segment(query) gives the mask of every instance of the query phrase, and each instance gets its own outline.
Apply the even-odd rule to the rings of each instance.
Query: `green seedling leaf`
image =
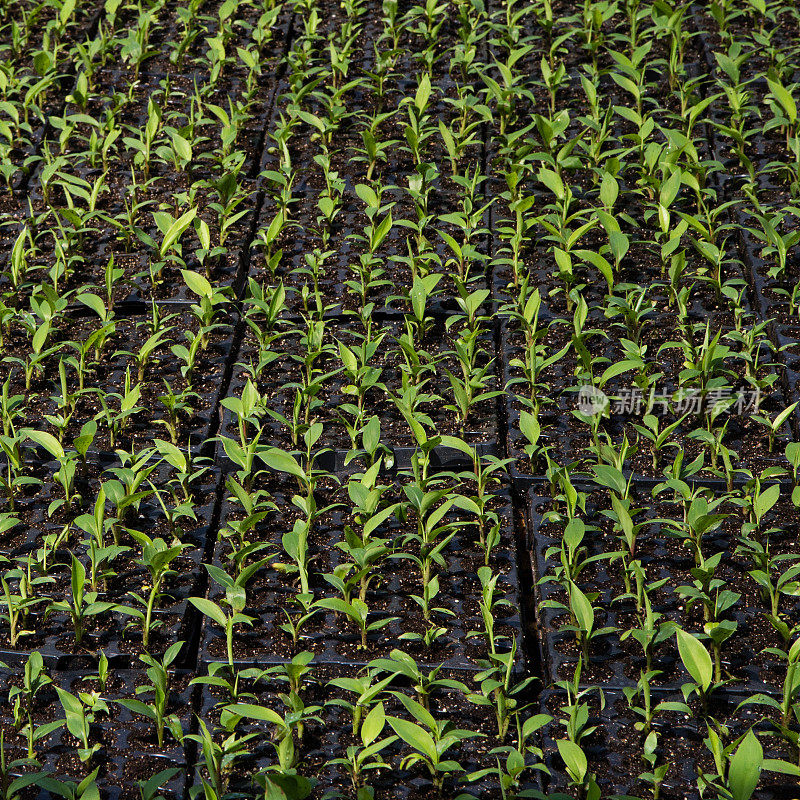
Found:
[[[595,619],[594,610],[591,603],[579,587],[573,583],[570,586],[570,594],[569,592],[570,605],[581,630],[588,633],[593,631]]]
[[[588,767],[587,758],[580,746],[573,742],[568,740],[558,740],[556,742],[560,755],[563,760],[572,779],[577,783],[582,784],[585,778]]]
[[[188,288],[194,293],[201,297],[211,298],[213,295],[213,288],[207,279],[202,275],[193,271],[182,269],[181,273]]]
[[[604,172],[600,190],[600,198],[601,202],[606,209],[612,209],[619,195],[619,184],[615,177],[610,172]]]
[[[682,662],[693,679],[701,688],[704,692],[708,690],[713,678],[713,665],[711,657],[703,644],[693,636],[680,628],[676,628],[676,634],[679,652]]]
[[[760,492],[754,500],[754,512],[757,520],[761,520],[778,502],[780,495],[780,484],[775,484]]]
[[[768,78],[767,81],[771,92],[783,109],[790,123],[793,125],[797,122],[797,105],[791,93],[778,81]]]
[[[300,478],[305,478],[306,474],[292,455],[278,448],[273,447],[265,450],[259,453],[259,457],[267,466],[276,471],[282,472]]]
[[[212,601],[205,598],[192,597],[188,599],[198,610],[224,628],[227,623],[226,615],[220,607]]]
[[[763,765],[763,749],[752,729],[747,732],[730,761],[728,777],[729,786],[733,800],[750,800],[753,793],[758,783]]]
[[[553,170],[546,168],[541,168],[538,173],[538,180],[542,183],[555,195],[558,200],[563,200],[565,196],[565,190],[563,182],[559,174]]]
[[[160,254],[162,257],[173,247],[184,232],[191,224],[198,212],[193,208],[186,212],[177,220],[170,225],[165,234],[160,249]]]
[[[24,432],[26,437],[45,449],[56,459],[60,459],[65,456],[65,452],[62,446],[56,438],[51,434],[45,431],[40,431],[27,428]]]
[[[386,718],[382,702],[376,704],[370,711],[364,719],[361,730],[361,736],[363,744],[367,746],[374,742],[384,729],[386,722]]]

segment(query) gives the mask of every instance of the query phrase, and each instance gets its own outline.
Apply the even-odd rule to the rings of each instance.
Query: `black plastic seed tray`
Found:
[[[730,126],[732,112],[724,94],[719,95],[707,110],[713,124],[709,129],[715,161],[724,168],[714,173],[713,179],[728,198],[747,202],[749,192],[755,190],[756,195],[764,199],[766,207],[779,202],[790,202],[793,196],[790,183],[780,177],[780,169],[795,159],[788,147],[781,128],[776,127],[769,131],[763,131],[764,124],[769,121],[770,113],[765,102],[765,97],[770,91],[764,72],[757,71],[754,75],[751,59],[747,59],[740,65],[741,75],[741,85],[747,85],[748,104],[764,107],[763,118],[759,127],[763,128],[747,138],[745,154],[750,164],[743,163],[737,151],[735,141],[720,130],[720,126]],[[730,85],[730,80],[721,69],[714,56],[714,46],[710,43],[708,34],[702,30],[698,35],[712,76],[721,83]]]
[[[257,373],[254,384],[262,400],[259,425],[262,429],[260,443],[291,449],[295,447],[284,419],[291,421],[297,388],[306,382],[303,343],[306,326],[302,325],[273,343],[268,353],[262,353],[250,330],[245,330],[228,392],[229,397],[240,397],[256,366],[266,354],[276,358]],[[444,370],[449,368],[454,374],[460,374],[460,366],[448,346],[456,338],[447,334],[441,325],[430,331],[423,344],[431,354],[422,361],[430,367],[424,372],[429,381],[422,388],[423,393],[434,397],[431,401],[419,404],[419,410],[428,415],[437,434],[454,436],[489,453],[497,439],[496,401],[491,398],[473,406],[463,430],[457,423],[455,410],[444,406],[449,401],[454,404],[453,390]],[[317,446],[332,449],[320,465],[335,471],[345,468],[345,458],[352,446],[345,422],[352,424],[352,416],[342,415],[339,409],[343,403],[355,403],[356,399],[347,389],[352,384],[336,357],[339,342],[355,348],[361,347],[361,335],[357,326],[337,322],[325,324],[325,345],[334,347],[334,351],[321,354],[314,363],[314,381],[319,387],[313,399],[322,404],[311,411],[311,420],[323,423],[323,432]],[[385,321],[371,330],[371,338],[384,337],[378,350],[368,362],[371,369],[380,371],[378,382],[365,396],[364,419],[377,415],[381,425],[381,441],[395,453],[394,463],[399,469],[407,466],[414,439],[399,407],[390,397],[403,397],[407,369],[397,337],[403,334],[403,325],[397,321]],[[486,390],[498,389],[498,384],[493,369],[494,344],[488,333],[479,339],[476,366],[487,369]],[[453,448],[440,446],[435,456],[436,466],[470,464],[470,456]],[[222,408],[219,435],[240,441],[238,418],[230,410]],[[218,459],[223,459],[224,447],[220,442]],[[248,422],[248,433],[251,437],[256,429]]]
[[[312,669],[301,689],[304,705],[318,707],[319,721],[308,721],[300,748],[302,761],[319,782],[318,791],[322,793],[345,782],[348,776],[340,767],[327,763],[330,756],[358,739],[352,735],[352,717],[334,701],[338,699],[352,700],[352,696],[327,684],[329,678],[354,675],[360,671],[357,665],[346,665],[334,672],[316,661],[311,664]],[[485,765],[486,752],[498,744],[493,716],[480,707],[470,704],[459,692],[435,690],[429,700],[431,713],[438,719],[457,714],[463,728],[477,732],[480,736],[462,743],[449,752],[471,774]],[[429,792],[431,788],[429,777],[421,771],[400,769],[399,763],[408,750],[402,742],[396,741],[380,753],[390,767],[371,772],[369,782],[380,795],[401,800]],[[257,734],[247,755],[239,761],[231,786],[247,791],[246,775],[274,762],[275,749],[271,737],[272,724],[253,720],[245,720],[242,729]],[[285,683],[266,676],[252,685],[241,682],[256,693],[258,705],[271,708],[283,716],[285,708],[277,693],[285,691]],[[203,686],[198,715],[206,724],[219,718],[220,709],[229,701],[224,693],[214,687]],[[493,784],[484,777],[466,785],[450,784],[455,792],[461,790],[480,800],[491,800],[495,797]],[[463,682],[470,690],[475,688],[473,674],[443,668],[438,677]],[[388,715],[408,718],[398,699],[387,692],[382,697]],[[392,681],[390,689],[414,696],[412,687],[401,676]],[[537,774],[531,771],[522,777],[521,789],[540,788]],[[504,744],[510,744],[515,738],[511,730]],[[384,734],[391,735],[388,724]],[[318,765],[326,769],[313,770]]]
[[[350,458],[352,451],[341,449],[325,449],[317,452],[314,457],[315,468],[340,476],[363,470],[366,464],[362,457]],[[429,473],[442,473],[456,471],[472,470],[474,463],[461,449],[440,445],[430,450]],[[417,448],[388,446],[383,458],[380,474],[384,478],[393,478],[413,468],[415,453],[418,458],[422,454]],[[469,444],[480,459],[489,456],[501,458],[501,451],[497,442],[479,442]],[[218,455],[215,462],[230,470],[235,466],[223,456]]]
[[[703,548],[706,558],[722,551],[722,562],[714,575],[726,581],[726,587],[742,595],[727,616],[738,623],[738,629],[722,650],[722,670],[733,678],[732,688],[756,692],[779,692],[785,667],[775,657],[760,652],[766,647],[781,647],[782,641],[765,618],[766,607],[760,604],[757,588],[747,574],[749,562],[735,551],[737,530],[742,520],[732,515],[730,524],[704,537]],[[625,591],[619,559],[600,558],[580,572],[579,587],[586,593],[595,597],[595,629],[608,626],[616,629],[591,646],[589,663],[584,665],[582,679],[588,685],[634,686],[646,661],[632,638],[622,641],[619,633],[637,626],[636,608],[631,599],[617,600]],[[566,609],[547,607],[552,602],[568,605],[567,592],[555,581],[542,581],[546,577],[552,578],[560,562],[560,538],[565,522],[543,522],[543,514],[556,508],[550,499],[540,497],[530,489],[529,545],[535,578],[538,609],[537,628],[542,639],[546,676],[550,682],[572,678],[580,652],[574,633],[560,630],[569,621]],[[636,557],[644,567],[648,582],[667,581],[650,595],[653,610],[662,615],[662,621],[674,621],[686,630],[702,630],[702,615],[697,608],[688,613],[685,600],[674,591],[679,586],[693,584],[694,557],[669,535],[659,519],[666,510],[662,502],[652,504],[649,491],[634,487],[631,496],[633,508],[644,508],[644,514],[636,517],[636,522],[652,519],[637,536]],[[585,518],[587,529],[583,542],[588,557],[617,552],[625,546],[601,510],[611,507],[610,498],[589,493]],[[661,671],[653,683],[662,688],[678,689],[688,678],[680,662],[673,638],[662,644],[654,654],[653,668]],[[791,552],[797,533],[784,525],[784,530],[771,534],[773,552]],[[786,597],[780,608],[790,627],[800,619],[800,604]],[[782,520],[780,505],[772,513],[777,519],[764,521],[765,528]],[[728,504],[723,512],[736,515],[736,506]],[[553,547],[559,548],[551,555],[546,551]]]
[[[484,563],[471,525],[462,526],[443,552],[448,567],[439,569],[440,594],[430,603],[453,611],[453,616],[434,612],[432,619],[445,628],[445,634],[431,647],[400,638],[409,629],[421,634],[426,626],[417,605],[409,595],[422,592],[410,561],[389,559],[375,571],[381,580],[369,589],[370,622],[382,618],[400,618],[368,636],[368,650],[363,652],[355,626],[331,611],[322,611],[308,626],[296,649],[312,649],[322,663],[364,662],[395,647],[409,647],[424,663],[445,663],[449,669],[476,669],[488,653],[484,635],[467,639],[469,631],[484,631],[479,605],[481,590],[476,568]],[[245,613],[255,617],[253,628],[243,625],[237,629],[238,651],[233,652],[237,664],[270,664],[285,658],[292,646],[291,638],[279,628],[288,621],[283,609],[289,608],[288,601],[299,589],[295,579],[265,565],[248,586],[248,606]],[[519,576],[516,565],[516,536],[509,497],[498,496],[502,542],[492,551],[491,566],[501,576],[496,589],[507,604],[496,607],[498,637],[521,636]],[[323,521],[319,521],[309,541],[310,575],[308,585],[317,598],[339,596],[322,575],[333,572],[345,562],[338,546],[346,519],[337,508]],[[283,532],[291,528],[291,522],[269,516],[261,524],[270,546],[254,556],[271,558],[271,563],[285,559],[281,543]],[[204,663],[226,659],[224,635],[218,626],[205,619],[200,659]],[[382,526],[381,538],[397,539],[408,529],[395,521]],[[219,540],[213,563],[227,569],[231,548]],[[227,503],[222,507],[221,528],[237,515],[236,507]],[[214,583],[209,589],[209,598],[219,600],[224,592]],[[286,507],[288,497],[279,493],[272,495],[280,507]],[[499,640],[499,646],[507,647],[508,638]]]
[[[179,363],[168,347],[162,345],[159,353],[152,357],[147,367],[143,384],[146,391],[138,404],[142,409],[118,435],[113,448],[103,418],[88,414],[84,416],[76,415],[64,439],[65,450],[69,448],[73,437],[78,436],[82,424],[94,418],[98,419],[98,429],[88,454],[89,461],[103,463],[117,461],[115,450],[120,447],[142,449],[158,438],[169,442],[171,438],[169,429],[157,420],[164,420],[168,410],[157,399],[166,390],[161,380],[170,377],[172,386],[185,386],[185,379],[179,371]],[[213,455],[213,446],[208,442],[217,430],[219,401],[225,395],[230,375],[231,364],[237,345],[235,324],[236,316],[232,314],[228,317],[231,321],[222,331],[211,336],[207,349],[199,352],[192,381],[193,389],[197,396],[188,398],[193,410],[190,416],[184,415],[179,422],[177,445],[183,449],[189,447],[194,455]],[[130,362],[127,357],[122,356],[102,364],[103,382],[109,386],[124,387]],[[46,461],[52,460],[53,454],[31,440],[24,444],[30,458]],[[182,332],[176,329],[172,334],[174,345],[188,346],[189,342],[178,335]],[[45,404],[45,414],[58,412],[55,400],[47,400]],[[187,330],[192,320],[183,320]],[[30,427],[38,428],[40,424],[34,422]],[[173,324],[181,325],[180,319]]]
[[[82,643],[76,647],[73,633],[67,616],[61,613],[52,615],[45,621],[42,614],[33,611],[30,622],[37,630],[34,643],[23,638],[16,649],[0,648],[0,662],[19,667],[24,665],[33,650],[40,652],[47,668],[56,671],[74,671],[96,669],[101,651],[115,668],[136,668],[139,663],[139,656],[147,652],[154,656],[162,656],[171,645],[178,641],[188,642],[191,636],[189,607],[186,599],[153,611],[153,618],[162,622],[156,634],[151,633],[151,641],[146,651],[142,644],[141,631],[128,631],[129,616],[109,610],[97,632],[90,631],[84,635]],[[179,656],[181,663],[188,658],[188,650],[185,644]],[[101,594],[97,602],[104,601]]]
[[[643,797],[650,791],[649,785],[638,777],[650,769],[642,756],[645,734],[633,729],[642,718],[631,710],[623,692],[604,690],[604,708],[600,708],[600,694],[591,691],[582,701],[590,704],[589,726],[595,727],[595,732],[582,740],[581,745],[589,761],[589,773],[594,775],[605,796]],[[671,800],[701,797],[696,788],[698,768],[709,774],[715,774],[713,757],[702,741],[709,735],[700,718],[690,718],[678,711],[665,711],[656,715],[652,728],[658,738],[657,765],[670,764],[659,796]],[[539,699],[539,710],[556,718],[544,730],[543,741],[546,765],[550,772],[543,778],[547,792],[569,791],[568,778],[555,742],[566,738],[564,726],[557,720],[564,718],[564,708],[568,701],[566,693],[553,690],[544,692]],[[750,705],[736,708],[749,695],[726,692],[710,700],[710,714],[714,719],[728,727],[729,743],[752,727],[759,733],[766,734],[774,730],[764,718],[773,716],[764,706]],[[759,800],[790,800],[796,796],[795,780],[791,777],[764,771],[754,796]],[[780,758],[794,762],[793,758],[777,736],[760,736],[765,758]],[[653,706],[660,702],[683,702],[683,695],[653,690]],[[691,711],[697,714],[699,704],[694,700]],[[636,705],[643,706],[640,696]]]
[[[740,212],[734,218],[737,224],[738,237],[750,268],[752,289],[756,299],[756,305],[760,310],[760,319],[769,322],[769,330],[776,347],[776,359],[781,365],[780,372],[787,398],[784,407],[787,407],[800,398],[798,364],[798,325],[785,311],[785,301],[781,300],[774,292],[779,282],[767,276],[769,266],[760,256],[760,248],[745,227],[753,221]],[[800,415],[796,408],[790,418],[795,436],[797,435]]]
[[[101,747],[90,763],[99,768],[98,780],[104,783],[104,796],[110,798],[135,797],[137,781],[149,779],[163,770],[174,767],[178,772],[163,783],[159,791],[169,800],[181,800],[185,795],[190,775],[188,765],[195,763],[196,745],[193,741],[176,742],[169,732],[165,732],[164,744],[159,748],[151,721],[135,714],[115,701],[121,699],[152,699],[152,693],[136,696],[136,688],[146,682],[146,676],[139,670],[114,669],[108,684],[103,688],[89,670],[53,673],[54,684],[47,686],[37,695],[35,717],[39,716],[38,725],[64,716],[55,686],[72,693],[96,691],[108,706],[108,714],[98,712],[90,726],[89,746],[99,743]],[[82,763],[76,772],[78,741],[63,726],[37,745],[37,756],[43,768],[56,780],[80,782],[87,774]],[[194,723],[192,716],[194,688],[187,685],[191,676],[184,672],[172,671],[170,679],[171,687],[167,713],[177,714],[185,734],[192,732]],[[26,755],[24,738],[6,736],[5,745],[10,760]],[[35,797],[41,800],[52,797],[45,790]],[[11,769],[14,775],[24,774],[15,764]]]
[[[73,501],[72,508],[55,512],[52,518],[48,517],[47,510],[51,500],[64,498],[63,491],[54,481],[52,476],[59,466],[57,461],[37,460],[25,463],[23,474],[39,481],[36,485],[26,486],[16,493],[13,508],[7,496],[2,497],[0,510],[28,519],[27,528],[36,529],[41,525],[58,523],[65,516],[91,510],[101,481],[113,477],[111,469],[122,466],[122,462],[114,455],[102,454],[95,460],[89,460],[86,472],[79,469],[75,483],[81,498]],[[181,538],[198,543],[205,542],[205,535],[198,532],[202,526],[210,524],[215,501],[220,471],[213,467],[206,467],[205,472],[194,479],[189,485],[197,521],[189,521],[184,517],[180,523],[183,533]],[[135,508],[131,507],[122,524],[134,520],[148,520],[163,516],[162,509],[156,498],[152,496],[139,501]],[[171,481],[178,480],[175,470],[163,461],[150,475],[154,483],[160,482],[162,489]],[[2,546],[4,552],[14,552],[26,542],[34,540],[27,532],[21,539],[7,533],[3,535]],[[171,496],[164,499],[168,509],[173,507],[175,498]],[[175,483],[176,495],[183,501],[183,492]],[[146,526],[152,523],[142,522]]]
[[[192,488],[197,504],[194,509],[197,521],[182,518],[174,529],[170,529],[156,500],[147,499],[123,521],[124,527],[145,532],[153,538],[162,537],[168,544],[176,536],[188,546],[172,565],[178,574],[165,580],[162,587],[163,598],[154,610],[154,619],[164,619],[161,628],[151,634],[150,653],[157,655],[179,639],[188,643],[195,635],[188,598],[203,590],[206,572],[200,565],[213,538],[208,531],[216,535],[218,476],[212,471],[202,489],[197,483]],[[91,620],[83,643],[76,647],[70,620],[63,614],[45,615],[46,602],[31,610],[31,619],[19,625],[33,631],[33,636],[22,636],[13,650],[4,631],[0,660],[10,664],[23,664],[32,650],[39,650],[50,669],[64,670],[93,667],[101,650],[115,667],[125,668],[135,665],[142,651],[141,633],[131,616],[112,609],[95,625]],[[45,515],[50,498],[61,496],[50,481],[46,481],[40,491],[26,499],[21,499],[15,511],[24,522],[5,533],[2,554],[11,566],[18,561],[23,567],[29,554],[34,554],[45,545],[45,537],[64,535],[64,523],[57,514],[53,520]],[[150,579],[145,567],[137,563],[139,547],[124,531],[120,541],[132,550],[118,557],[114,565],[117,573],[99,586],[98,600],[136,607],[128,592],[145,593]],[[79,544],[89,536],[75,528],[57,549],[52,550],[47,558],[53,583],[39,587],[38,594],[47,601],[69,599],[70,562],[73,554],[82,562],[90,578],[90,556],[86,544]],[[160,467],[152,478],[163,486],[167,478],[164,467]],[[181,662],[193,659],[191,644],[182,647]],[[76,508],[73,517],[83,509]]]
[[[562,359],[541,372],[536,389],[540,435],[536,446],[547,449],[550,459],[561,465],[577,462],[591,453],[592,437],[589,425],[575,416],[581,406],[576,377],[577,361],[575,354],[567,353]],[[515,480],[544,480],[545,459],[539,454],[533,464],[524,450],[529,443],[521,428],[521,410],[529,411],[530,391],[526,382],[509,383],[524,376],[520,366],[526,359],[523,335],[506,322],[501,329],[503,382],[509,389],[505,396],[506,432],[508,453],[514,459],[508,471]],[[756,396],[748,386],[732,388],[730,396],[735,396],[740,389],[743,393],[740,411],[732,408],[725,442],[740,453],[740,457],[733,465],[734,470],[760,470],[767,466],[789,467],[784,457],[785,431],[777,437],[774,454],[766,452],[766,431],[750,421]],[[633,426],[641,424],[647,405],[633,382],[634,372],[629,372],[610,380],[603,388],[610,401],[610,414],[601,421],[600,429],[609,433],[615,442],[621,442],[625,433],[632,444],[641,438]],[[758,398],[762,412],[774,415],[788,405],[780,377],[782,367],[764,366],[759,372],[762,379],[772,378],[773,386]],[[703,451],[703,445],[689,437],[690,433],[704,427],[705,414],[693,413],[676,430],[670,441],[681,443],[687,464]],[[623,472],[660,480],[661,463],[654,467],[645,442],[639,442],[625,460]],[[657,387],[660,396],[667,392],[674,392],[679,384],[680,359],[676,356],[670,364],[663,360],[658,364],[665,376]],[[597,372],[623,358],[622,351],[612,343],[601,341],[598,345],[590,344],[594,356],[605,358]],[[717,481],[725,485],[721,460],[716,467],[707,459],[703,469],[694,476],[699,481]],[[546,355],[553,354],[570,341],[565,328],[562,336],[548,333]],[[683,416],[676,405],[672,412],[661,420],[662,428]],[[763,363],[769,364],[771,353],[762,346]],[[655,414],[664,409],[664,403],[656,397]],[[696,412],[701,409],[687,400],[684,407]],[[732,483],[745,481],[740,473],[731,477]]]
[[[353,238],[361,235],[367,221],[363,203],[357,196],[350,178],[344,174],[345,188],[342,205],[332,224],[330,242],[323,249],[316,212],[316,204],[322,185],[318,167],[301,149],[292,160],[298,175],[292,187],[292,196],[297,201],[290,211],[289,222],[273,248],[283,251],[278,273],[288,290],[287,302],[299,309],[301,301],[300,289],[304,286],[319,288],[328,312],[339,313],[357,302],[356,294],[343,301],[351,291],[347,283],[358,279],[356,267],[360,255],[366,253],[363,244]],[[381,199],[381,204],[394,203],[392,228],[376,254],[382,274],[376,277],[387,283],[371,288],[368,299],[380,308],[402,287],[411,287],[412,273],[402,260],[408,257],[408,230],[397,223],[402,219],[415,220],[417,213],[407,192],[397,184],[405,184],[404,176],[398,174],[396,182],[384,175],[389,184]],[[460,242],[460,232],[440,222],[428,227],[427,239],[437,259],[428,266],[431,271],[444,273],[436,289],[453,299],[455,290],[445,265],[453,255],[442,238],[433,233],[433,227],[445,229]],[[261,178],[266,195],[259,223],[261,229],[266,230],[278,212],[270,183],[263,171],[277,168],[276,159],[268,147]],[[472,291],[486,287],[487,236],[478,233],[473,244],[480,255],[472,264],[470,270]],[[440,185],[445,180],[441,177],[436,179],[432,196],[442,209],[431,208],[431,214],[457,211],[457,207],[450,201],[451,189]],[[316,249],[330,251],[316,280],[310,278],[306,257]],[[250,275],[259,281],[273,279],[265,265],[262,253],[253,259]],[[475,201],[477,208],[487,202],[482,194]],[[488,225],[488,213],[484,212],[483,226]],[[290,149],[295,147],[295,138],[289,141]],[[301,208],[306,208],[305,216],[298,216]]]
[[[42,109],[45,113],[44,118],[34,123],[33,135],[30,142],[31,147],[26,147],[23,157],[37,155],[45,139],[50,135],[53,130],[51,119],[60,117],[66,105],[66,98],[74,90],[77,76],[76,72],[77,63],[73,62],[68,65],[58,65],[59,71],[46,91],[51,92],[51,101]],[[75,41],[88,38],[94,38],[103,12],[101,8],[97,8],[87,15],[79,29],[80,33],[76,34]],[[30,179],[30,174],[24,174],[12,185],[12,190],[24,195],[27,190]],[[72,35],[70,31],[68,38]]]

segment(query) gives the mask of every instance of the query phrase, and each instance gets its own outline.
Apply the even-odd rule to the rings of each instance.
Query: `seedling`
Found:
[[[154,698],[149,704],[139,699],[124,699],[117,702],[134,713],[150,719],[154,724],[158,748],[163,748],[165,729],[169,730],[174,739],[180,743],[184,737],[181,724],[176,714],[167,714],[170,696],[170,675],[168,670],[177,657],[185,642],[179,641],[170,646],[165,653],[162,661],[158,661],[148,654],[140,658],[149,668],[145,671],[151,683],[136,687],[136,696],[153,692]]]
[[[86,633],[86,628],[92,617],[106,613],[116,607],[113,602],[97,600],[97,592],[86,592],[86,571],[83,565],[73,554],[71,564],[70,594],[67,600],[59,601],[52,601],[46,611],[46,618],[55,612],[68,614],[72,622],[76,647],[80,646]]]
[[[222,627],[225,633],[228,664],[232,671],[234,665],[233,648],[234,627],[238,624],[252,625],[253,618],[242,613],[246,606],[246,582],[256,570],[261,566],[263,562],[258,562],[245,570],[234,580],[221,569],[209,563],[205,565],[210,577],[221,587],[225,590],[223,605],[227,607],[227,611],[220,605],[206,598],[198,597],[191,597],[190,602],[204,615]]]

